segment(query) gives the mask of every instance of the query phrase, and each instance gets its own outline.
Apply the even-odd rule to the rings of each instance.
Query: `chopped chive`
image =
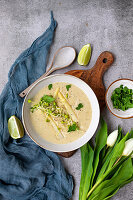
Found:
[[[50,122],[50,121],[47,117],[46,122]]]
[[[66,97],[68,100],[68,94],[67,92]]]
[[[31,99],[28,99],[28,103],[31,103],[32,102]]]

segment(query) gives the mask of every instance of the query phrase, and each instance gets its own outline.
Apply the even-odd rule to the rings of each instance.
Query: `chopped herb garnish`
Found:
[[[46,122],[50,122],[50,121],[47,117]]]
[[[32,102],[31,99],[28,99],[28,103],[31,103]]]
[[[112,94],[111,98],[113,105],[114,108],[119,109],[124,111],[130,108],[133,108],[133,90],[128,88],[128,87],[125,86],[124,88],[122,84],[121,86],[115,89]]]
[[[52,84],[49,84],[48,87],[49,90],[53,89],[52,88]]]
[[[62,129],[58,127],[57,128],[59,132],[60,130]]]
[[[55,97],[54,99],[53,96],[45,95],[40,99],[43,101],[47,103],[51,103],[51,102],[55,101]]]
[[[69,117],[69,115],[64,115],[64,116],[67,120]]]
[[[68,132],[79,130],[79,128],[77,124],[77,123],[74,122],[73,124],[68,127]]]
[[[30,108],[30,109],[33,114],[34,110],[37,110],[39,105],[40,104],[36,104]]]
[[[68,100],[68,94],[67,92],[66,97]]]
[[[67,92],[68,90],[69,92],[69,90],[71,87],[71,85],[66,85]]]
[[[80,102],[76,108],[76,110],[81,110],[79,109],[83,108],[83,104],[81,103]]]

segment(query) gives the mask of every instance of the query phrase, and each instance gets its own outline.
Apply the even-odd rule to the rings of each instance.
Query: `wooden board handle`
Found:
[[[72,75],[77,77],[83,80],[84,81],[92,88],[96,95],[99,101],[101,109],[103,109],[105,106],[105,88],[103,82],[103,75],[106,70],[110,67],[114,60],[113,54],[111,52],[105,51],[101,53],[97,60],[95,64],[91,69],[85,70],[76,70],[68,71],[66,74]]]
[[[105,51],[101,53],[96,62],[93,68],[93,69],[97,68],[98,71],[100,76],[102,76],[104,72],[108,69],[113,62],[114,60],[114,58],[111,52]]]

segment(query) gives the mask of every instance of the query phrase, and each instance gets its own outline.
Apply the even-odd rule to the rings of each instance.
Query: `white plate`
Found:
[[[25,98],[22,109],[22,118],[24,126],[26,131],[33,141],[37,143],[41,147],[51,151],[58,152],[66,152],[74,150],[79,148],[85,144],[85,143],[91,139],[95,132],[97,128],[99,122],[100,114],[99,104],[97,99],[92,89],[84,82],[80,79],[70,75],[66,75],[62,74],[60,75],[52,75],[47,77],[40,81],[34,86],[31,89]],[[35,96],[39,90],[48,85],[51,83],[55,83],[57,82],[64,82],[75,85],[76,86],[80,88],[87,96],[90,102],[92,109],[92,119],[89,127],[85,134],[80,138],[76,140],[73,142],[66,144],[57,144],[51,143],[46,140],[43,138],[35,131],[30,119],[30,105],[27,101]]]
[[[120,85],[126,86],[130,89],[133,89],[133,80],[127,79],[119,79],[115,81],[108,87],[106,94],[106,97],[105,98],[107,106],[111,113],[117,117],[125,119],[132,118],[133,116],[133,108],[131,108],[125,111],[120,110],[113,108],[113,104],[111,98],[113,92],[116,88],[120,87]]]

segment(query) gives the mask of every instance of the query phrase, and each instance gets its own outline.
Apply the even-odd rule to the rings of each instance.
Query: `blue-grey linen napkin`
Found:
[[[21,139],[13,140],[9,135],[7,123],[10,116],[15,115],[21,120],[21,112],[23,100],[18,94],[27,87],[43,74],[46,70],[47,57],[50,46],[52,43],[54,35],[54,31],[56,27],[56,22],[51,11],[51,23],[49,27],[46,32],[34,41],[30,48],[26,50],[20,55],[12,66],[9,72],[8,78],[8,82],[5,87],[0,97],[0,200],[61,200],[70,199],[72,195],[73,183],[72,176],[66,173],[62,165],[58,156],[54,153],[43,149],[38,146],[29,138],[27,134]]]

